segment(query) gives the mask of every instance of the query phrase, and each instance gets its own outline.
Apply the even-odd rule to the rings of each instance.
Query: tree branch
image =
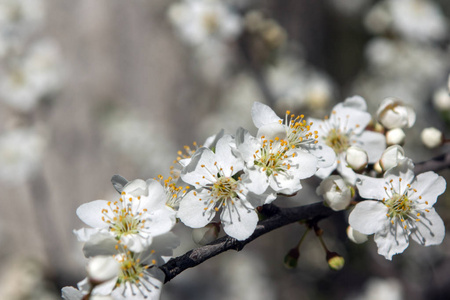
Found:
[[[240,251],[249,243],[259,237],[273,230],[301,220],[309,220],[315,222],[328,217],[335,212],[321,203],[312,204],[290,208],[280,208],[272,204],[264,205],[260,211],[261,215],[265,217],[257,226],[255,232],[247,239],[242,242],[228,236],[220,238],[207,245],[192,250],[180,256],[170,260],[159,268],[166,274],[165,282],[169,281],[185,270],[194,267],[211,258],[223,252],[230,250]],[[450,167],[450,152],[423,162],[415,164],[415,174],[422,173],[428,171],[439,171]]]
[[[196,266],[208,259],[228,250],[234,250],[238,251],[242,250],[244,246],[260,236],[280,227],[302,220],[313,220],[318,221],[331,215],[333,212],[330,208],[326,207],[321,202],[313,204],[290,208],[280,208],[272,204],[262,206],[261,214],[267,217],[267,218],[259,222],[254,233],[247,239],[242,242],[228,236],[222,237],[207,245],[190,251],[181,256],[172,259],[159,268],[166,274],[165,282],[169,281],[185,270]]]

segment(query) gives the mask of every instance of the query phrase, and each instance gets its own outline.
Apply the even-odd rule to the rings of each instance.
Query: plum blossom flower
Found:
[[[164,189],[159,182],[152,180],[145,181],[138,179],[129,182],[124,186],[119,200],[114,202],[103,200],[97,200],[81,205],[77,210],[78,217],[85,223],[94,228],[90,229],[82,229],[75,232],[80,240],[87,242],[85,245],[85,253],[91,244],[94,246],[104,240],[109,240],[109,245],[113,245],[118,241],[132,251],[139,252],[152,244],[152,239],[157,236],[164,234],[170,231],[175,223],[175,211],[165,205],[166,196]]]
[[[378,248],[378,253],[391,261],[393,255],[402,252],[408,247],[410,238],[422,245],[426,246],[440,244],[445,236],[445,228],[442,220],[432,207],[440,195],[445,191],[446,185],[444,178],[431,171],[414,176],[413,170],[414,166],[410,159],[406,158],[396,166],[386,171],[384,178],[377,179],[361,175],[360,180],[357,184],[361,198],[372,199],[358,203],[348,218],[351,227],[363,234],[375,234],[374,238]]]
[[[376,132],[364,130],[372,118],[366,110],[367,106],[365,100],[359,96],[353,96],[338,104],[334,107],[329,118],[327,116],[324,121],[311,118],[312,124],[310,130],[317,133],[319,141],[331,147],[337,155],[337,159],[331,166],[324,168],[320,168],[316,174],[319,178],[324,178],[330,175],[336,169],[349,183],[354,184],[356,180],[356,173],[346,164],[346,151],[351,146],[357,146],[367,152],[369,163],[374,163],[380,158],[381,154],[385,148],[386,143],[384,135]]]
[[[264,192],[270,187],[273,191],[284,194],[289,195],[293,194],[302,188],[300,180],[313,176],[317,169],[317,157],[300,149],[293,147],[289,147],[286,132],[281,125],[279,134],[272,139],[263,135],[258,138],[253,137],[243,128],[238,129],[236,136],[236,144],[240,154],[246,163],[247,168],[245,172],[248,176],[250,182],[248,188],[253,192],[259,194]]]
[[[311,154],[317,158],[317,168],[329,167],[334,163],[336,156],[332,149],[320,141],[317,130],[313,130],[312,124],[307,122],[304,118],[304,115],[296,116],[289,111],[286,112],[286,115],[284,120],[278,117],[274,111],[269,106],[255,101],[252,108],[252,118],[255,125],[258,129],[257,137],[264,137],[269,140],[274,139],[277,137],[286,141],[288,147],[293,149],[297,148],[303,151]]]
[[[217,212],[221,211],[220,218],[226,233],[232,237],[241,240],[248,238],[255,230],[258,218],[255,208],[265,203],[269,197],[276,198],[271,194],[262,194],[258,195],[249,191],[245,179],[240,176],[244,166],[244,162],[232,153],[232,147],[235,147],[233,139],[230,135],[226,135],[217,142],[215,151],[205,147],[199,148],[193,156],[181,175],[182,180],[196,188],[184,196],[180,204],[177,216],[186,225],[193,228],[199,228],[205,226],[213,219]]]

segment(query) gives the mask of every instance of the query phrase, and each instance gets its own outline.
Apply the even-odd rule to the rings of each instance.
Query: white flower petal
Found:
[[[232,145],[235,145],[234,138],[230,135],[224,135],[217,143],[215,151],[215,159],[222,170],[224,176],[229,177],[233,175],[239,171],[243,169],[244,165],[242,159],[233,154]],[[209,169],[212,171],[215,169]]]
[[[433,172],[431,171],[425,173],[419,174],[412,185],[417,191],[411,199],[417,198],[416,202],[425,203],[426,200],[430,207],[437,201],[437,197],[445,191],[446,187],[446,182],[444,178]],[[422,199],[417,199],[421,195]]]
[[[142,234],[127,234],[122,236],[120,240],[122,245],[126,245],[129,250],[135,252],[141,252],[149,246],[152,242],[152,237],[148,235],[142,236]]]
[[[386,184],[385,179],[381,178],[375,178],[367,176],[362,175],[358,175],[357,187],[359,193],[362,198],[369,199],[382,200],[383,198],[387,198],[386,191],[385,193],[384,187]]]
[[[395,183],[396,185],[399,181],[399,177],[400,178],[402,179],[400,184],[401,190],[397,192],[402,192],[407,188],[407,184],[411,183],[415,177],[414,172],[414,166],[411,159],[407,158],[406,158],[402,160],[401,160],[396,166],[386,171],[384,177],[386,179],[386,183],[392,179]]]
[[[317,157],[309,153],[301,151],[295,151],[296,155],[294,156],[292,155],[294,152],[289,151],[285,154],[288,155],[287,161],[291,166],[292,172],[295,177],[299,179],[303,179],[308,178],[312,176],[316,173],[317,169]],[[290,173],[289,171],[288,169],[288,173]]]
[[[380,202],[376,201],[367,200],[361,202],[357,204],[349,216],[349,224],[356,230],[364,234],[369,235],[380,231],[389,224],[390,224],[386,214],[388,210],[386,206]]]
[[[445,236],[445,226],[440,216],[436,212],[432,207],[427,213],[424,213],[419,217],[420,221],[413,221],[416,228],[411,230],[411,238],[418,243],[425,246],[441,244]]]
[[[195,228],[199,228],[204,226],[210,222],[213,218],[215,214],[214,209],[209,209],[206,211],[203,209],[207,206],[206,204],[209,200],[209,193],[205,190],[200,191],[192,191],[187,194],[181,201],[177,216],[184,224],[190,227]]]
[[[108,201],[104,200],[96,200],[91,202],[80,205],[76,211],[77,216],[86,224],[92,227],[97,228],[104,228],[108,227],[106,222],[102,221],[102,215],[103,217],[102,211],[105,209],[110,210],[110,207],[108,205]]]
[[[246,170],[247,174],[248,175],[243,178],[243,182],[248,190],[253,192],[257,194],[261,194],[264,193],[269,185],[269,181],[267,176],[265,172],[262,171],[262,167],[254,167]]]
[[[276,123],[280,120],[281,120],[272,109],[268,106],[259,102],[255,102],[252,107],[251,114],[254,123],[257,128],[259,128],[264,125],[272,123]]]
[[[364,131],[357,139],[358,146],[359,146],[367,152],[369,163],[373,163],[379,160],[383,152],[386,148],[386,139],[383,134],[371,131]]]
[[[146,220],[145,224],[146,230],[144,231],[152,236],[155,236],[163,234],[171,230],[176,223],[175,214],[174,210],[166,206],[159,210],[154,211],[150,211],[149,216]]]
[[[392,260],[392,256],[396,254],[401,253],[407,248],[409,244],[409,240],[407,231],[402,227],[401,222],[397,221],[394,226],[391,224],[384,229],[376,232],[374,239],[377,245],[379,254],[385,256],[385,259]]]
[[[280,140],[284,140],[288,137],[287,136],[286,126],[282,124],[278,123],[269,123],[271,124],[266,124],[260,127],[257,134],[257,137],[260,138],[264,136],[264,139],[269,140],[274,140],[278,137]]]
[[[215,182],[216,180],[208,170],[215,170],[214,162],[216,161],[216,157],[213,151],[207,148],[203,147],[199,148],[191,158],[191,162],[184,168],[181,174],[181,179],[185,182],[196,187],[204,186],[212,182]],[[205,165],[205,168],[200,166]]]
[[[228,202],[226,207],[222,209],[221,218],[222,223],[224,227],[224,231],[230,236],[235,238],[239,240],[244,240],[250,236],[254,231],[256,227],[258,220],[257,214],[254,209],[250,209],[250,205],[247,203],[243,204],[244,200],[235,200],[233,206]]]
[[[304,149],[313,155],[317,158],[317,167],[322,168],[328,167],[332,166],[336,159],[336,154],[332,148],[328,146],[321,142],[320,142],[316,144],[309,144],[301,145],[301,148]]]
[[[343,102],[343,106],[345,107],[363,111],[365,111],[367,110],[367,106],[366,102],[363,97],[362,97],[358,95],[354,95],[356,96],[349,97]]]

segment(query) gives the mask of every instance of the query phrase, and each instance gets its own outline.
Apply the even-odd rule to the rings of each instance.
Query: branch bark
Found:
[[[264,205],[259,213],[266,218],[259,222],[254,233],[248,239],[241,241],[235,239],[228,236],[220,238],[207,245],[192,250],[178,257],[172,259],[159,268],[165,273],[165,282],[169,281],[185,270],[194,267],[215,256],[223,252],[230,250],[240,251],[249,243],[259,237],[273,230],[301,220],[307,220],[317,222],[332,215],[334,211],[319,202],[313,204],[289,208],[280,208],[272,204]],[[415,173],[417,174],[429,171],[439,171],[450,167],[450,153],[446,153],[424,162],[419,163],[415,165]]]

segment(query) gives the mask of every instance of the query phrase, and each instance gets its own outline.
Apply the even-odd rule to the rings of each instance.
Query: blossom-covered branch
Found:
[[[183,255],[172,259],[168,262],[159,268],[165,273],[165,282],[168,282],[187,269],[194,267],[213,257],[229,250],[241,251],[246,245],[261,236],[274,230],[298,221],[305,220],[310,220],[317,222],[334,214],[333,210],[327,207],[321,202],[308,205],[291,208],[281,208],[272,204],[264,205],[260,212],[266,219],[260,221],[252,235],[245,240],[240,241],[228,236],[225,236],[214,241],[207,245],[189,251]],[[439,171],[450,167],[450,152],[438,156],[426,161],[416,164],[414,171],[417,174],[429,171]]]

